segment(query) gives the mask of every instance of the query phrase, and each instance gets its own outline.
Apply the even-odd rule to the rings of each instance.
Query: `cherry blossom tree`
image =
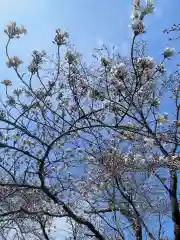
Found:
[[[180,82],[178,70],[167,75],[165,66],[176,53],[174,48],[167,47],[163,50],[161,62],[156,62],[148,53],[148,46],[146,41],[139,41],[139,35],[143,35],[146,30],[144,20],[148,14],[153,13],[154,7],[152,1],[147,0],[145,5],[141,5],[141,1],[134,1],[131,26],[133,35],[130,56],[122,57],[117,50],[110,51],[105,45],[95,51],[92,65],[85,64],[81,55],[69,42],[69,34],[60,28],[56,30],[53,42],[56,52],[51,57],[44,51],[36,50],[32,52],[32,59],[26,68],[26,72],[22,74],[23,61],[17,56],[10,56],[9,47],[17,39],[27,34],[27,30],[22,26],[18,26],[16,22],[9,22],[4,31],[7,36],[6,53],[8,68],[14,71],[18,84],[13,80],[5,79],[1,81],[6,92],[0,102],[0,171],[1,203],[0,207],[1,227],[0,232],[2,239],[52,239],[51,232],[53,225],[53,219],[65,218],[69,224],[70,235],[68,239],[97,239],[101,240],[130,239],[165,239],[164,225],[168,217],[174,225],[174,240],[180,239],[179,193],[178,188],[180,125],[179,113],[180,107],[179,100]],[[166,113],[162,112],[162,106],[167,103],[168,98],[172,108]]]

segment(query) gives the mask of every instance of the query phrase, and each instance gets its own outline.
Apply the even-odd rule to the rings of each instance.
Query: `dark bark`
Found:
[[[42,222],[41,220],[39,221],[41,228],[42,232],[45,239],[46,240],[50,240],[50,239],[46,231],[45,226]]]
[[[136,240],[142,240],[142,229],[141,224],[138,218],[134,219],[134,224],[133,222],[134,227],[133,227],[135,234]]]
[[[85,219],[81,217],[76,215],[71,209],[71,208],[62,201],[58,199],[55,195],[50,192],[49,189],[44,186],[42,190],[46,193],[48,197],[54,201],[54,203],[61,205],[63,209],[67,214],[67,216],[75,221],[76,223],[81,224],[87,227],[94,235],[97,239],[101,240],[105,240],[105,237],[96,229],[92,223]]]
[[[172,219],[174,222],[174,240],[180,240],[180,218],[179,207],[177,197],[177,175],[176,171],[172,170],[171,173],[171,193],[170,197],[171,199],[172,215]]]

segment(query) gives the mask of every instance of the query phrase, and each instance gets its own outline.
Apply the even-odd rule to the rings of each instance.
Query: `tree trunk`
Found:
[[[134,224],[133,230],[134,228],[136,240],[142,240],[142,229],[141,224],[138,218],[137,218],[135,220],[134,218],[134,223],[133,226]]]
[[[171,192],[170,196],[171,200],[172,214],[172,219],[174,222],[174,240],[180,240],[180,220],[179,207],[177,197],[177,175],[176,171],[172,170],[171,173]]]

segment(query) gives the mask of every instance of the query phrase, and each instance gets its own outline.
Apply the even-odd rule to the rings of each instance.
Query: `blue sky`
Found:
[[[55,49],[52,43],[55,28],[61,28],[69,32],[71,41],[77,48],[77,50],[84,54],[85,58],[89,60],[91,56],[93,48],[103,43],[107,44],[108,46],[117,45],[120,52],[124,55],[128,54],[132,35],[128,25],[130,24],[131,4],[132,0],[45,0],[0,0],[0,37],[1,41],[0,48],[0,81],[4,79],[10,79],[14,84],[18,84],[13,71],[8,69],[5,64],[5,49],[6,37],[3,31],[5,26],[10,20],[17,21],[18,24],[23,24],[28,30],[28,35],[18,40],[14,41],[10,48],[10,55],[19,55],[26,64],[33,49],[45,49],[51,54]],[[150,53],[159,60],[161,56],[162,50],[168,43],[166,35],[163,34],[161,30],[166,27],[170,27],[174,23],[178,23],[179,19],[180,0],[156,0],[156,11],[152,16],[148,16],[146,20],[147,25],[147,34],[142,38],[148,38]],[[3,94],[4,87],[0,85],[0,93]],[[174,67],[173,61],[170,66]],[[64,240],[62,238],[57,240]]]
[[[123,55],[129,52],[129,46],[131,39],[131,32],[128,26],[130,22],[129,16],[131,12],[131,4],[132,0],[98,0],[30,0],[1,0],[0,7],[0,38],[1,36],[0,53],[1,56],[0,61],[1,66],[0,73],[3,78],[11,77],[11,71],[6,72],[4,49],[5,41],[6,39],[3,31],[5,24],[7,24],[9,20],[15,20],[20,24],[24,24],[28,30],[28,36],[14,42],[10,49],[12,54],[17,54],[22,57],[26,63],[32,50],[37,49],[45,49],[52,53],[54,49],[53,43],[51,44],[54,34],[55,28],[62,28],[69,32],[70,36],[70,40],[74,43],[78,50],[84,54],[89,59],[93,48],[98,46],[98,44],[104,43],[110,46],[117,45]],[[153,16],[148,16],[147,21],[147,27],[148,33],[144,37],[148,37],[151,53],[160,56],[162,50],[167,44],[166,38],[160,30],[167,26],[171,26],[173,22],[178,22],[178,11],[180,4],[179,0],[173,0],[174,4],[170,3],[173,1],[165,0],[156,0],[156,4],[157,8]]]
[[[92,49],[104,43],[109,46],[116,45],[121,53],[124,55],[128,54],[132,36],[131,31],[128,27],[129,23],[130,23],[131,5],[132,0],[74,0],[8,0],[0,0],[0,36],[1,40],[0,49],[0,66],[1,64],[0,73],[1,79],[9,79],[15,82],[13,71],[8,69],[5,64],[5,49],[6,37],[3,31],[6,24],[11,20],[15,20],[19,24],[23,24],[28,30],[28,35],[24,38],[14,41],[10,48],[10,55],[19,55],[25,63],[29,60],[32,50],[39,49],[46,49],[50,54],[54,52],[55,48],[52,42],[54,36],[55,28],[61,28],[69,32],[71,42],[74,43],[78,50],[89,60],[91,59]],[[174,22],[178,22],[178,10],[180,6],[180,2],[177,0],[173,0],[174,4],[170,3],[173,1],[165,0],[156,0],[156,10],[153,16],[146,17],[147,34],[142,37],[147,39],[148,37],[150,53],[158,59],[161,57],[162,50],[167,44],[167,37],[160,31],[167,26],[171,26]],[[5,89],[0,86],[0,91]],[[25,70],[26,64],[23,69]]]

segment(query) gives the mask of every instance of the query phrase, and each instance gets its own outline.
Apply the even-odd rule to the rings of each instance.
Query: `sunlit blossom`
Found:
[[[127,73],[127,69],[125,63],[122,62],[112,67],[111,72],[111,73],[115,78],[120,79],[124,79],[122,78],[126,77]]]
[[[153,139],[149,137],[145,137],[144,140],[145,144],[150,147],[154,146],[154,139]]]
[[[156,117],[156,121],[159,123],[167,123],[168,121],[168,115],[166,112],[165,114],[161,115],[163,114],[157,114]]]
[[[75,63],[76,61],[76,57],[75,53],[71,52],[72,51],[67,51],[65,55],[65,59],[67,60],[69,64]]]
[[[146,32],[145,31],[143,20],[135,19],[134,19],[131,24],[131,26],[133,30],[136,35],[139,34]]]
[[[147,57],[139,58],[138,57],[137,64],[139,66],[140,70],[143,69],[153,69],[155,65],[154,60],[152,57],[148,56]]]
[[[146,0],[146,5],[143,11],[144,11],[145,14],[149,14],[153,13],[155,7],[154,6],[153,0]]]
[[[139,11],[137,9],[133,8],[131,18],[132,20],[140,18],[139,17]]]
[[[13,68],[18,68],[21,63],[22,65],[23,61],[17,56],[12,56],[14,57],[9,57],[7,61],[6,62],[6,63],[8,67],[8,68],[15,67]]]
[[[1,83],[5,85],[7,87],[12,85],[12,82],[9,80],[3,80]]]
[[[27,29],[23,26],[19,26],[21,27],[17,26],[17,25],[15,21],[13,21],[9,22],[6,26],[6,27],[4,31],[8,36],[10,38],[18,38],[21,37],[19,36],[23,34],[26,35],[27,33]]]
[[[68,44],[67,43],[67,39],[69,38],[69,34],[67,32],[60,29],[56,29],[56,35],[54,39],[53,43],[55,43],[59,46]]]
[[[19,33],[22,34],[26,35],[27,34],[27,30],[22,24],[20,28],[19,26]]]

